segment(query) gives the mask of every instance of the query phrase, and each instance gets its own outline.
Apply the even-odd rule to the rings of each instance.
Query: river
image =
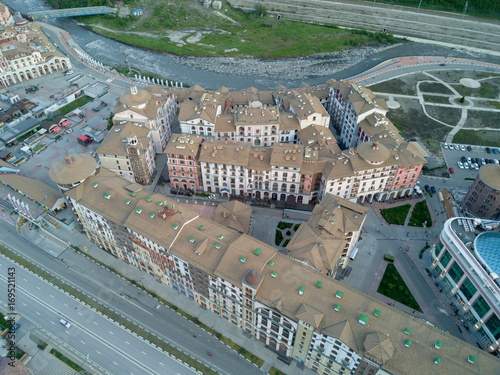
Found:
[[[324,54],[307,57],[273,60],[230,58],[216,58],[182,57],[140,49],[98,35],[81,26],[74,19],[64,18],[49,22],[70,32],[77,43],[89,54],[106,65],[115,66],[125,66],[125,60],[128,58],[132,67],[140,67],[141,71],[146,71],[168,79],[184,82],[190,85],[197,84],[209,89],[215,89],[221,86],[225,86],[233,90],[239,90],[253,86],[261,90],[274,88],[279,85],[292,88],[324,83],[330,78],[345,79],[356,75],[384,61],[395,57],[420,55],[437,56],[460,57],[489,62],[498,62],[498,57],[469,52],[435,45],[411,42],[383,48],[358,48],[331,54]],[[41,0],[3,0],[8,6],[20,12],[25,13],[49,9]]]

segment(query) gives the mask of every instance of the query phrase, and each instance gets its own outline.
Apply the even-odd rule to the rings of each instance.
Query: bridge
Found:
[[[69,8],[70,9],[57,9],[35,12],[27,13],[26,16],[30,19],[36,21],[66,17],[71,17],[84,16],[104,14],[112,14],[117,12],[117,9],[105,6],[97,6],[95,7]]]

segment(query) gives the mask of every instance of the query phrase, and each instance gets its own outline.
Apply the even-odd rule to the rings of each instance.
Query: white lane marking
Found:
[[[127,341],[123,341],[127,344],[131,344]]]

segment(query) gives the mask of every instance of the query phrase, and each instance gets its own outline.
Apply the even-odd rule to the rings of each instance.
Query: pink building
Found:
[[[199,149],[203,141],[203,137],[198,135],[182,134],[174,134],[170,142],[168,143],[164,153],[168,156],[168,170],[171,182],[171,186],[175,188],[195,190],[202,189],[200,181],[201,177],[199,158]]]
[[[0,25],[6,27],[4,26],[9,26],[13,24],[13,19],[9,9],[7,5],[0,3]]]

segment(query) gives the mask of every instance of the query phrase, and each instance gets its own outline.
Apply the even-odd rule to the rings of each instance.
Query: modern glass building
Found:
[[[500,222],[466,218],[450,218],[445,224],[440,236],[440,239],[431,250],[432,269],[445,290],[451,294],[453,300],[461,315],[468,319],[484,341],[484,345],[492,352],[500,353],[500,281],[499,277],[500,271]]]

